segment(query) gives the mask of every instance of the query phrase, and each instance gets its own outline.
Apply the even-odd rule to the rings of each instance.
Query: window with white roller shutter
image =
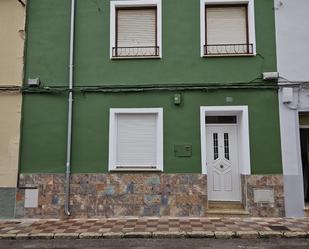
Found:
[[[157,144],[156,137],[157,129],[156,124],[157,114],[117,114],[117,124],[116,145],[117,143],[116,152],[116,167],[156,167],[156,150]]]
[[[247,33],[247,6],[228,6],[224,5],[219,7],[206,6],[206,39],[207,45],[228,44],[248,44]]]
[[[235,1],[231,0],[200,0],[201,12],[200,11],[201,29],[201,57],[218,56],[251,56],[256,54],[255,31],[254,4],[254,0],[239,0]]]
[[[247,5],[224,5],[218,6],[206,5],[205,14],[205,24],[206,30],[205,34],[206,38],[205,54],[209,55],[232,54],[247,54],[252,52],[251,46],[248,42],[248,26]]]
[[[162,58],[162,0],[118,0],[116,1],[110,1],[110,59],[135,58]]]
[[[157,46],[157,7],[143,7],[137,8],[117,8],[116,11],[116,46],[114,50],[114,57],[139,56],[159,56],[159,50]]]
[[[159,107],[152,109],[111,109],[110,122],[110,139],[109,166],[110,170],[158,170],[162,169],[162,145],[163,138],[162,123],[162,111]]]
[[[139,8],[129,9],[117,8],[117,47],[128,47],[151,46],[156,46],[156,7],[152,8]]]

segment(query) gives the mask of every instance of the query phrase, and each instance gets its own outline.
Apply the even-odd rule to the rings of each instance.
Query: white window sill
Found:
[[[205,55],[201,56],[202,58],[217,57],[253,57],[257,55],[255,54],[218,54],[214,55]]]
[[[146,172],[144,171],[151,172],[162,172],[164,171],[156,168],[117,168],[109,170],[111,172],[125,172],[123,171],[128,172]]]
[[[119,56],[120,57],[112,57],[109,59],[113,60],[117,60],[132,59],[161,59],[161,57],[159,56],[127,56],[123,57]]]

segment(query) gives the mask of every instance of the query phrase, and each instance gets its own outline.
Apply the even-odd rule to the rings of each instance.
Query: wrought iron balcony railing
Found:
[[[218,56],[223,55],[248,55],[253,54],[253,44],[213,44],[209,45],[204,45],[204,54],[205,56],[218,55]]]
[[[159,46],[145,46],[141,47],[113,47],[112,52],[112,57],[116,57],[114,58],[121,57],[155,57],[159,56]]]

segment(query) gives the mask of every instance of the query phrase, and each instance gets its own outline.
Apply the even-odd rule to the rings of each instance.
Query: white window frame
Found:
[[[206,153],[207,149],[206,134],[206,130],[207,128],[205,122],[205,116],[232,115],[237,115],[238,148],[239,168],[241,174],[247,175],[251,175],[250,153],[249,130],[249,125],[248,106],[200,106],[200,119],[201,141],[201,150],[202,172],[203,174],[207,174],[207,157]]]
[[[128,0],[126,1],[111,1],[110,4],[110,59],[122,59],[125,57],[112,57],[113,53],[112,49],[116,46],[115,36],[116,28],[115,17],[116,19],[116,8],[123,7],[156,7],[157,9],[157,45],[159,48],[159,56],[155,56],[147,57],[148,56],[132,57],[126,56],[125,59],[132,58],[136,59],[151,58],[162,58],[162,7],[161,0]]]
[[[255,26],[254,5],[254,0],[200,0],[200,42],[201,42],[200,46],[201,57],[208,57],[221,56],[223,55],[204,55],[204,46],[206,42],[205,39],[205,34],[206,30],[205,23],[205,6],[208,5],[214,5],[242,4],[247,4],[248,8],[248,34],[249,32],[248,42],[253,44],[253,53],[251,54],[243,54],[239,55],[235,54],[225,54],[224,56],[255,56],[256,54],[256,47]]]
[[[163,171],[163,108],[112,108],[110,109],[109,132],[109,171]],[[156,168],[138,168],[140,167],[134,168],[122,168],[120,169],[116,167],[116,138],[117,132],[116,128],[117,120],[117,114],[157,114],[157,148],[156,153],[157,163]]]

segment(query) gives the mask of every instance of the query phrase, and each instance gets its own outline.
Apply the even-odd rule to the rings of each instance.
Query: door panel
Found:
[[[208,190],[209,200],[226,201],[241,201],[240,186],[240,177],[238,164],[237,135],[237,125],[206,125],[206,136],[207,152],[206,156],[207,160],[208,184]]]

